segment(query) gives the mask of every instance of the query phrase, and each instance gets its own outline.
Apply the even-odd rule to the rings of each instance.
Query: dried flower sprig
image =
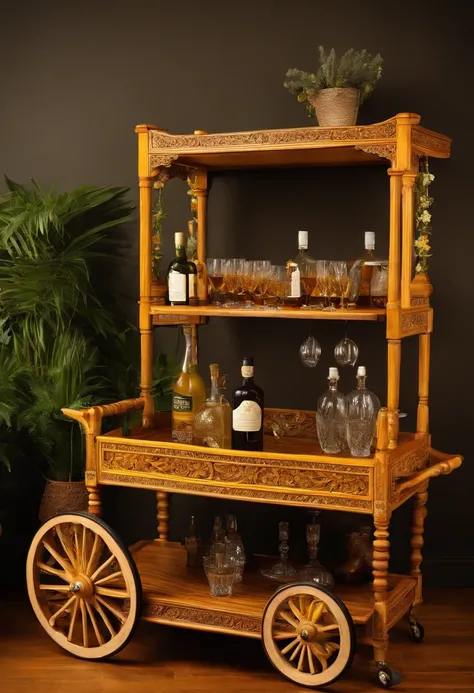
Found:
[[[429,172],[428,160],[425,156],[420,162],[420,169],[416,179],[417,199],[417,204],[415,214],[415,223],[417,236],[414,242],[415,250],[417,258],[417,262],[415,269],[415,274],[426,274],[428,269],[428,260],[431,256],[431,235],[432,231],[431,222],[432,216],[429,210],[433,202],[433,198],[429,194],[429,187],[434,180],[435,176]]]

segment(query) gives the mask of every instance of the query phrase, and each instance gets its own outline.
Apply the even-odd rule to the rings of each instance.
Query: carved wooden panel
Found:
[[[423,469],[428,466],[429,454],[429,444],[427,440],[421,446],[402,455],[395,460],[390,466],[390,487],[393,494],[396,490],[397,480],[409,476]]]
[[[161,621],[176,625],[180,623],[188,625],[209,626],[214,630],[235,631],[251,637],[260,637],[261,629],[261,619],[207,610],[201,608],[176,606],[152,602],[146,604],[143,610],[142,614],[145,619]]]
[[[429,331],[429,310],[424,311],[416,310],[418,311],[405,312],[401,314],[401,318],[400,329],[402,337],[424,333]]]

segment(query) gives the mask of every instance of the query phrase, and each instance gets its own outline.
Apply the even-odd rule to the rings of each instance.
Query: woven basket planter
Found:
[[[316,116],[319,126],[327,127],[344,126],[352,126],[356,124],[358,114],[360,95],[360,91],[355,88],[329,88],[317,91],[313,96],[309,97],[310,104],[315,108]]]
[[[84,481],[70,482],[66,482],[47,480],[40,505],[39,514],[39,519],[43,523],[55,516],[59,514],[75,511],[87,511],[88,507],[88,493]]]

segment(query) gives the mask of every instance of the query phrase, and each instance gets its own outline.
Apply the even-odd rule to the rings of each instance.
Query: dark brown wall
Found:
[[[469,99],[471,93],[470,24],[461,2],[395,4],[380,1],[327,3],[316,0],[242,0],[238,3],[143,0],[139,2],[20,2],[3,13],[0,34],[1,63],[0,168],[11,177],[25,182],[30,175],[64,189],[83,184],[127,184],[136,199],[136,123],[151,122],[175,132],[236,130],[306,125],[306,113],[281,86],[287,67],[313,68],[319,43],[342,51],[351,46],[382,52],[385,59],[383,79],[361,113],[361,122],[380,121],[402,110],[420,113],[426,126],[454,137],[453,156],[448,162],[434,162],[434,255],[430,272],[434,285],[435,329],[432,358],[431,423],[435,447],[464,454],[467,460],[460,472],[432,483],[426,537],[426,571],[430,581],[474,584],[474,552],[472,528],[472,429],[473,257],[471,164],[473,145]],[[376,230],[379,250],[387,249],[388,180],[383,169],[355,169],[220,174],[211,180],[209,256],[267,257],[280,263],[295,254],[297,229],[309,229],[311,253],[317,257],[354,258],[361,250],[364,229]],[[316,370],[307,372],[298,362],[298,346],[309,330],[306,321],[215,321],[201,331],[201,372],[205,375],[209,361],[218,360],[234,386],[242,354],[255,355],[259,383],[265,388],[268,405],[313,408],[322,389],[334,346],[344,332],[343,324],[315,323],[314,330],[324,349]],[[128,539],[153,535],[155,523],[153,493],[106,491],[107,516]],[[300,532],[304,518],[302,511],[236,505],[247,542],[253,548],[274,549],[275,520],[288,515]],[[361,347],[360,363],[367,364],[371,387],[384,399],[385,349],[383,325],[349,325],[349,334]],[[401,407],[410,414],[404,425],[413,430],[416,407],[416,340],[405,340],[403,348]],[[218,505],[203,499],[175,499],[172,533],[180,539],[192,509],[207,521]],[[174,182],[166,193],[170,219],[166,230],[169,254],[172,230],[186,227],[189,197]],[[137,277],[137,224],[130,227],[131,262],[115,280],[127,287],[129,315],[136,317]],[[393,539],[398,564],[403,565],[407,512],[395,517]],[[345,527],[342,518],[325,513],[326,535]],[[354,372],[342,374],[341,389],[352,389]],[[174,347],[174,337],[167,332],[168,347]]]

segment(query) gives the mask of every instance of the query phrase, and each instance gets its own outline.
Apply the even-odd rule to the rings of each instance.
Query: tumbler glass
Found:
[[[215,597],[232,596],[232,590],[235,574],[235,566],[225,559],[224,554],[216,554],[212,556],[205,556],[203,559],[203,565],[209,584],[211,596]]]

